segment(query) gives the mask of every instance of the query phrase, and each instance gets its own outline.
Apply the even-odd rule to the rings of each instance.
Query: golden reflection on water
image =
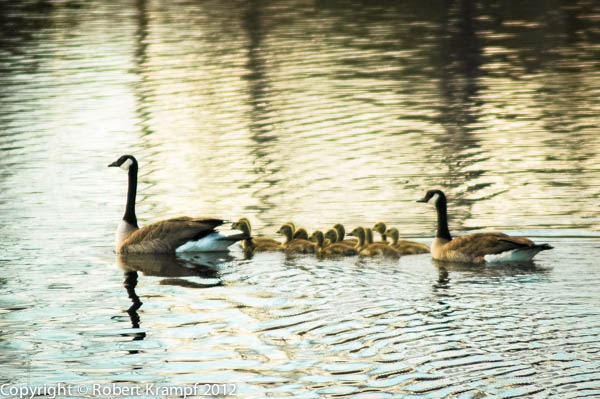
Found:
[[[31,40],[26,51],[39,58],[34,80],[15,73],[11,78],[22,85],[9,95],[8,104],[25,103],[23,112],[8,116],[17,135],[29,124],[39,137],[34,141],[18,136],[18,141],[35,148],[67,148],[66,162],[74,162],[84,155],[102,164],[117,154],[131,152],[141,161],[139,205],[142,221],[182,214],[213,214],[232,219],[250,215],[259,231],[291,218],[313,229],[341,221],[351,225],[385,220],[400,227],[404,234],[429,236],[433,229],[432,210],[418,207],[412,202],[430,187],[440,187],[449,192],[454,229],[498,228],[510,229],[594,227],[594,201],[598,196],[598,91],[600,76],[594,56],[596,27],[583,6],[559,10],[540,8],[547,21],[484,6],[475,8],[470,2],[449,4],[425,11],[418,7],[401,8],[389,3],[367,7],[359,2],[343,7],[338,3],[311,5],[290,1],[278,4],[234,3],[228,4],[182,2],[178,8],[141,0],[133,8],[93,3],[87,6],[95,19],[58,6],[49,8],[55,29],[40,29],[42,41]],[[114,197],[125,189],[110,182],[110,193]],[[530,46],[542,34],[541,47]],[[114,13],[117,17],[108,25],[106,18]]]
[[[565,190],[597,196],[598,188],[592,183],[596,170],[581,174],[572,161],[584,152],[588,169],[597,159],[598,137],[584,126],[594,127],[593,112],[577,116],[579,130],[566,132],[548,120],[567,112],[567,105],[586,102],[587,93],[572,93],[569,80],[548,90],[548,73],[526,73],[515,35],[500,36],[494,31],[454,31],[450,24],[448,45],[455,46],[451,36],[472,38],[481,56],[476,62],[458,59],[449,68],[431,63],[430,52],[446,53],[443,45],[428,37],[414,48],[394,39],[394,35],[409,33],[396,19],[378,19],[376,30],[366,32],[370,42],[355,40],[359,27],[351,24],[337,35],[329,35],[333,17],[327,13],[310,19],[293,19],[287,24],[277,24],[282,14],[251,5],[236,18],[212,9],[213,19],[205,17],[203,5],[188,5],[189,17],[199,28],[181,35],[180,25],[164,22],[178,19],[179,10],[153,9],[151,5],[140,10],[136,49],[137,81],[133,86],[143,133],[139,138],[144,157],[142,161],[143,205],[158,215],[215,213],[233,218],[243,214],[254,216],[258,226],[272,226],[289,217],[311,226],[339,221],[362,223],[382,219],[401,224],[407,234],[429,234],[431,218],[411,203],[428,187],[443,187],[459,200],[455,214],[459,228],[499,227],[510,228],[557,227],[556,216],[565,215],[565,204],[573,202]],[[599,87],[598,75],[578,63],[579,71],[562,73],[558,76],[577,75],[589,81],[588,88]],[[573,213],[589,215],[580,204],[557,224],[582,225],[581,220],[573,220]],[[508,20],[505,27],[535,29],[537,25]],[[409,29],[431,30],[435,25],[413,26]],[[227,35],[217,34],[226,22]],[[557,105],[566,95],[570,103]]]

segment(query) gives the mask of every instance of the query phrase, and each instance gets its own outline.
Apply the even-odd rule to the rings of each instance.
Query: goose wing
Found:
[[[214,232],[216,227],[224,223],[222,219],[208,218],[177,217],[153,223],[145,226],[135,231],[120,243],[118,251],[120,253],[134,252],[139,253],[162,253],[174,251],[178,247],[188,241],[200,239]]]
[[[530,247],[535,245],[532,241],[524,237],[510,236],[503,233],[497,233],[479,233],[461,236],[456,237],[451,241],[444,245],[446,250],[451,251],[455,251],[468,254],[474,257],[484,256],[490,254],[496,254],[514,249]]]

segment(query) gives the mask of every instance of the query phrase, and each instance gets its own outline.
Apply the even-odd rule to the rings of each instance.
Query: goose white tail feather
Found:
[[[195,241],[188,241],[176,249],[176,252],[216,252],[225,251],[234,243],[242,239],[246,238],[245,236],[238,234],[230,236],[225,235],[219,232],[215,232]]]
[[[533,247],[513,249],[513,250],[502,252],[498,254],[489,254],[484,256],[484,260],[491,263],[500,262],[527,262],[531,261],[536,254],[543,250],[547,249],[551,249],[551,247],[543,245],[533,246]]]

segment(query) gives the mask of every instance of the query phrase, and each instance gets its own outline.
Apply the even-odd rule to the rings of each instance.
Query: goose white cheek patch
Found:
[[[129,169],[133,162],[131,159],[127,159],[124,163],[120,165],[120,168],[127,171]]]

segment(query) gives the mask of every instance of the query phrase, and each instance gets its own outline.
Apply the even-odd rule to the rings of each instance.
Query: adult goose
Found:
[[[434,259],[456,262],[476,263],[509,261],[516,262],[523,262],[530,261],[538,252],[554,248],[547,244],[536,244],[528,238],[516,236],[510,236],[500,232],[478,233],[460,236],[453,239],[449,232],[447,218],[447,200],[445,194],[440,190],[429,190],[423,199],[416,201],[425,203],[433,199],[437,212],[437,232],[431,248],[431,254]]]
[[[169,253],[187,251],[210,252],[226,250],[229,246],[238,241],[248,237],[244,234],[239,234],[228,236],[222,235],[214,229],[226,222],[222,219],[212,218],[203,218],[181,217],[156,222],[139,228],[135,211],[135,204],[137,185],[138,162],[133,155],[124,155],[107,166],[112,167],[119,167],[128,172],[128,189],[125,213],[116,233],[116,252],[120,254],[133,253]]]

